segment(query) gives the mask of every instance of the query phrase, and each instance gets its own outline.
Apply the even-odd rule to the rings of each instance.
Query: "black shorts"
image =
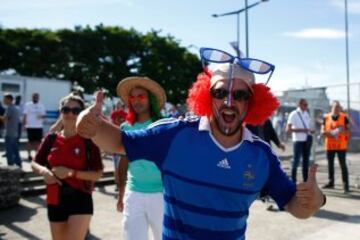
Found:
[[[48,204],[47,209],[48,207],[48,218],[50,222],[63,222],[68,220],[69,216],[74,215],[93,215],[93,202],[91,193],[86,193],[78,189],[73,188],[68,185],[63,183],[64,184],[60,187],[59,200],[59,205],[52,205]]]
[[[41,128],[27,128],[27,135],[29,142],[33,142],[35,141],[40,142],[42,140],[43,134],[43,129]]]

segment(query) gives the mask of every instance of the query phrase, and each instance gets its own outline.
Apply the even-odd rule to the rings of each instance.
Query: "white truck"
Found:
[[[21,96],[21,104],[25,104],[26,102],[31,101],[32,93],[39,93],[40,97],[40,102],[44,104],[46,111],[46,115],[45,128],[48,128],[50,124],[56,121],[58,116],[59,100],[63,97],[69,94],[72,86],[70,81],[66,80],[62,80],[42,78],[31,77],[14,75],[4,75],[0,74],[0,101],[2,101],[4,93],[11,93],[14,97]]]

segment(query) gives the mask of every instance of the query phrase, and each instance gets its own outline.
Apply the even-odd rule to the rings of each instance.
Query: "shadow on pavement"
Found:
[[[115,193],[113,189],[111,192],[107,191],[108,190],[104,187],[102,186],[97,188],[100,193],[110,196],[114,196],[112,197],[117,198],[118,194],[116,191]]]
[[[27,197],[23,199],[27,199],[25,200],[35,204],[39,205],[39,207],[45,207],[45,208],[47,207],[47,203],[46,203],[45,199],[41,198],[40,195],[37,197]]]
[[[97,237],[94,235],[90,233],[85,239],[86,240],[99,240],[102,238]]]
[[[0,211],[2,218],[1,216],[0,224],[4,224],[5,225],[9,223],[18,222],[26,222],[30,220],[33,215],[37,214],[37,210],[19,204],[13,208],[8,209]],[[14,208],[16,208],[16,214],[14,214]]]
[[[9,229],[10,229],[14,232],[18,233],[19,235],[23,236],[24,239],[36,239],[34,240],[40,239],[36,237],[36,236],[29,232],[15,225],[16,223],[20,223],[29,221],[33,215],[37,214],[37,210],[21,205],[17,205],[16,208],[16,214],[14,214],[13,208],[9,209],[0,211],[1,215],[0,225],[2,225]],[[2,236],[0,235],[0,239],[2,239],[1,237],[4,237],[5,240],[7,236]]]
[[[326,195],[340,198],[349,199],[360,200],[360,192],[357,190],[351,190],[351,192],[346,194],[342,193],[342,190],[326,190],[322,189],[323,191]]]
[[[5,228],[6,226],[7,228],[12,230],[12,231],[17,233],[23,237],[23,239],[42,240],[29,232],[24,230],[24,229],[18,227],[18,226],[11,224],[5,224]],[[1,238],[2,236],[0,235],[0,239],[7,239],[5,234],[3,237],[5,238]]]
[[[332,211],[321,209],[314,215],[314,217],[328,219],[336,221],[340,221],[350,223],[359,223],[360,221],[360,215],[350,215]]]

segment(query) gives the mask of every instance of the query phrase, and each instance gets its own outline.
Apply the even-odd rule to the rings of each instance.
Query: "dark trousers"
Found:
[[[344,184],[344,189],[349,189],[349,183],[348,170],[346,162],[346,150],[333,150],[325,152],[327,153],[328,166],[329,182],[330,185],[334,185],[334,164],[335,154],[337,154],[339,161],[340,166],[341,168],[343,184]]]
[[[7,162],[9,166],[16,164],[17,165],[21,168],[22,166],[22,164],[19,152],[18,139],[17,137],[12,137],[6,136],[5,139],[5,145]]]
[[[292,179],[295,184],[297,180],[297,168],[299,164],[301,156],[302,158],[302,171],[303,179],[304,183],[307,180],[309,167],[309,160],[311,148],[311,143],[310,143],[306,141],[302,142],[294,142],[293,149],[293,153],[292,172]]]

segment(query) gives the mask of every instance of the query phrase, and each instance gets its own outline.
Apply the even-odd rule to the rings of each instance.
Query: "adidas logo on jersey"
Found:
[[[231,166],[230,166],[228,161],[225,157],[224,159],[218,162],[217,165],[218,167],[226,169],[231,169]]]

